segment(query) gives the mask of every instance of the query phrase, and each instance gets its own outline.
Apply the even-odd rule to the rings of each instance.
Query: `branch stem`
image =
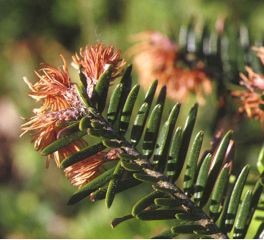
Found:
[[[152,169],[152,167],[149,161],[141,157],[141,155],[138,150],[134,148],[132,144],[127,140],[116,130],[110,125],[106,119],[104,119],[102,115],[95,110],[93,108],[90,112],[93,120],[97,120],[103,128],[103,129],[107,129],[108,132],[111,132],[111,136],[114,136],[119,142],[121,147],[120,148],[123,152],[133,157],[134,160],[130,160],[142,168],[141,169],[148,175],[156,179],[156,183],[153,184],[153,187],[162,190],[169,191],[174,197],[174,198],[182,201],[182,206],[186,211],[188,213],[192,213],[201,216],[201,220],[195,221],[195,223],[200,225],[208,230],[208,232],[214,232],[210,236],[216,239],[226,239],[229,237],[224,233],[220,231],[220,230],[214,221],[199,207],[186,195],[182,191],[182,190],[175,185],[170,182],[168,177],[163,174]]]

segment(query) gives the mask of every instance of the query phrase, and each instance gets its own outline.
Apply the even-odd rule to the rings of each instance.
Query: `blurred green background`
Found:
[[[198,22],[209,21],[214,25],[216,19],[220,16],[226,16],[233,22],[238,24],[243,23],[248,25],[253,36],[257,38],[261,37],[264,30],[264,0],[110,0],[7,0],[0,0],[0,73],[0,217],[0,238],[137,238],[143,238],[159,233],[167,226],[164,222],[155,221],[150,223],[135,221],[129,221],[112,230],[110,224],[112,218],[127,214],[133,202],[143,193],[143,189],[137,189],[119,195],[111,210],[107,210],[103,202],[91,204],[87,199],[74,206],[67,206],[67,201],[75,190],[65,178],[62,172],[52,164],[49,169],[45,169],[45,158],[35,152],[28,136],[19,139],[21,116],[30,117],[34,102],[27,96],[28,89],[21,78],[26,75],[31,81],[35,79],[34,72],[43,61],[56,66],[62,63],[58,54],[63,53],[69,63],[72,54],[82,46],[100,41],[116,46],[125,52],[130,45],[128,38],[131,34],[147,30],[155,30],[167,33],[172,30],[177,30],[181,24],[187,23],[191,16],[195,16]],[[242,165],[248,162],[255,164],[257,159],[257,154],[263,141],[263,131],[256,121],[243,121],[240,128],[236,129],[237,145],[237,151],[234,172],[240,171]],[[208,103],[200,109],[198,125],[196,129],[205,128],[208,143],[211,136],[209,131],[216,104],[215,95],[207,97]],[[189,99],[183,107],[180,124],[185,117],[194,99]]]

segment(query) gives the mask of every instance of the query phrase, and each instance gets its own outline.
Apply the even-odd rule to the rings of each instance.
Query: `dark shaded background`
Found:
[[[112,218],[126,214],[129,210],[131,205],[142,193],[142,189],[135,190],[119,196],[111,210],[107,210],[103,202],[92,204],[85,200],[81,203],[74,206],[66,206],[68,199],[75,189],[67,181],[60,170],[53,165],[49,169],[45,169],[45,158],[35,152],[28,136],[19,139],[21,120],[20,116],[30,117],[33,102],[27,95],[28,90],[22,79],[25,75],[31,80],[35,80],[34,71],[42,61],[55,65],[61,64],[59,54],[63,53],[69,63],[72,54],[82,46],[100,41],[116,46],[126,52],[130,44],[128,40],[129,35],[146,30],[157,30],[166,33],[178,30],[180,25],[187,23],[191,16],[195,16],[198,23],[202,23],[206,20],[210,22],[212,29],[218,16],[225,16],[236,25],[243,23],[248,25],[253,36],[259,38],[263,36],[264,28],[264,2],[260,0],[159,0],[77,0],[73,1],[57,0],[0,0],[0,69],[1,75],[0,86],[0,237],[11,238],[125,238],[148,237],[164,229],[165,222],[144,222],[134,221],[128,222],[112,230],[109,224]],[[245,121],[237,131],[238,144],[234,172],[240,171],[241,165],[247,162],[256,163],[257,154],[263,141],[263,131],[256,121]],[[208,104],[200,109],[198,125],[207,131],[207,144],[211,136],[208,129],[214,114],[213,110],[216,103],[215,96],[208,96]],[[194,99],[189,99],[184,106],[181,116],[181,122],[186,115]]]

